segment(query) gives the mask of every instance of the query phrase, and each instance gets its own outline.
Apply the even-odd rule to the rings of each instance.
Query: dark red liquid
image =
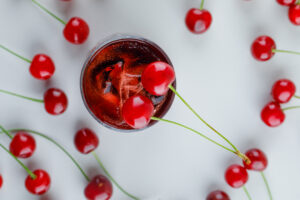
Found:
[[[166,96],[154,96],[145,91],[141,82],[141,75],[145,67],[150,63],[156,61],[162,61],[171,64],[169,59],[159,47],[152,43],[147,41],[136,39],[127,38],[113,41],[105,45],[96,51],[87,64],[82,75],[82,90],[85,102],[94,116],[104,124],[117,129],[129,130],[133,129],[125,123],[121,114],[123,103],[130,97],[136,94],[141,94],[151,99],[155,107],[154,116],[161,117],[167,112],[174,99],[174,94],[170,90]],[[151,121],[149,126],[156,122]]]

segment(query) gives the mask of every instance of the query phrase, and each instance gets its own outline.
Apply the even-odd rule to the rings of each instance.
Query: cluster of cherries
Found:
[[[289,20],[295,25],[300,25],[300,1],[298,0],[277,0],[278,3],[283,6],[287,6],[289,7],[288,14]]]
[[[282,124],[285,120],[285,115],[284,111],[292,109],[299,108],[299,106],[294,106],[283,108],[281,108],[281,104],[283,104],[287,103],[293,98],[300,98],[299,96],[295,95],[296,91],[296,87],[294,83],[290,80],[286,79],[280,79],[274,83],[271,94],[272,94],[273,100],[266,105],[262,110],[261,113],[261,117],[264,123],[270,127],[276,127]]]
[[[243,162],[243,166],[238,164],[234,164],[228,167],[225,172],[225,180],[230,187],[235,188],[239,188],[243,187],[245,192],[249,199],[251,199],[250,195],[245,186],[249,178],[247,170],[251,170],[260,172],[263,178],[267,188],[270,199],[272,199],[272,197],[270,189],[263,172],[266,168],[268,164],[268,161],[266,156],[264,152],[259,149],[249,149],[245,154],[251,161],[251,163],[246,164],[248,163]],[[206,200],[230,200],[229,195],[225,192],[221,190],[217,190],[212,192],[207,196]]]

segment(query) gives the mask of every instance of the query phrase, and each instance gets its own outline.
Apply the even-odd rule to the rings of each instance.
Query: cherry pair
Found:
[[[280,79],[273,84],[271,95],[272,93],[273,101],[270,102],[262,109],[261,114],[261,118],[264,123],[270,127],[276,127],[282,124],[285,120],[285,115],[284,111],[291,109],[298,108],[299,108],[299,106],[295,106],[289,107],[282,109],[280,104],[288,103],[293,97],[299,99],[300,97],[296,95],[295,96],[296,91],[296,87],[294,83],[290,80],[286,79]]]
[[[35,4],[50,15],[56,19],[64,25],[65,25],[65,27],[63,31],[63,34],[66,40],[73,44],[80,44],[84,43],[87,39],[89,35],[89,27],[87,23],[82,19],[78,17],[73,17],[67,22],[58,17],[51,12],[42,5],[35,0],[33,0],[31,1]]]
[[[39,99],[28,97],[14,93],[5,90],[1,90],[0,88],[0,93],[3,93],[29,100],[40,103],[44,103],[45,110],[50,114],[53,115],[58,115],[64,113],[67,108],[68,104],[68,100],[67,97],[63,91],[59,89],[55,88],[50,88],[44,93],[44,97],[43,99]]]
[[[289,18],[290,21],[295,25],[300,25],[300,1],[298,0],[277,0],[277,2],[281,5],[285,6],[289,6],[288,14]]]
[[[204,0],[201,1],[200,9],[196,8],[193,8],[188,11],[186,15],[185,22],[187,27],[192,33],[196,34],[200,34],[206,32],[209,28],[212,22],[212,17],[209,11],[204,9],[203,8],[204,4]]]
[[[41,80],[47,80],[51,78],[55,71],[55,66],[52,60],[48,55],[44,54],[37,54],[32,58],[34,59],[30,60],[20,55],[4,46],[0,44],[0,48],[1,48],[12,54],[25,61],[29,63],[30,63],[29,71],[34,78]]]
[[[284,50],[276,49],[276,45],[274,40],[270,37],[265,35],[261,36],[260,36],[255,39],[252,44],[251,49],[252,54],[255,59],[261,61],[266,61],[272,58],[275,54],[276,53],[286,53],[300,55],[300,53],[299,52]]]

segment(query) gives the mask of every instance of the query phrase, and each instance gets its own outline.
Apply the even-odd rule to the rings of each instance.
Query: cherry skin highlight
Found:
[[[74,17],[70,19],[66,25],[63,31],[64,36],[68,42],[75,44],[80,44],[84,43],[87,39],[89,35],[89,27],[87,23],[82,19],[78,17]]]
[[[76,147],[78,151],[84,154],[87,154],[93,151],[97,148],[99,144],[99,140],[97,136],[92,130],[85,128],[78,131],[77,132],[75,136],[74,141]]]
[[[126,123],[135,129],[140,129],[146,127],[149,123],[153,114],[154,110],[154,107],[151,101],[151,100],[144,96],[140,95],[135,95],[126,100],[123,106],[122,113],[123,118]]]
[[[113,188],[111,183],[105,176],[101,175],[97,175],[97,176],[93,178],[91,182],[87,185],[84,191],[85,197],[89,200],[109,200],[111,197],[113,192]]]
[[[36,55],[35,55],[32,61],[29,69],[32,76],[37,79],[44,80],[51,78],[55,71],[55,66],[51,58],[48,56],[44,54],[38,54]]]
[[[293,96],[294,96],[296,92],[296,88],[295,84],[291,81],[287,79],[281,79],[277,81],[276,81],[273,86],[272,91],[272,95],[275,101],[279,103],[286,103],[290,101]]]
[[[295,4],[296,0],[277,0],[277,2],[281,5],[286,6],[290,6],[294,4]]]
[[[175,78],[175,73],[172,67],[168,64],[164,62],[158,61],[150,64],[144,69],[141,80],[144,88],[146,91],[153,95],[160,96],[165,95],[168,91],[169,87],[168,86],[174,82]]]
[[[264,171],[266,168],[268,164],[268,161],[266,156],[264,152],[258,149],[249,149],[245,154],[251,161],[251,163],[250,164],[246,164],[244,161],[243,163],[246,169],[250,170],[259,171]]]
[[[11,153],[17,157],[20,158],[28,158],[32,156],[35,151],[36,147],[36,143],[34,138],[30,135],[28,133],[22,132],[18,132],[13,138],[10,144],[9,148]]]
[[[41,195],[45,193],[49,190],[51,182],[51,181],[50,177],[46,171],[42,170],[38,169],[40,170],[36,170],[33,172],[37,177],[34,179],[33,179],[29,176],[27,177],[25,181],[25,185],[28,191],[33,194],[37,195]]]
[[[267,126],[272,127],[276,127],[280,125],[284,122],[285,118],[285,115],[281,108],[279,103],[275,102],[270,102],[262,109],[261,114],[261,118],[262,120]]]
[[[247,170],[243,167],[239,165],[235,164],[228,167],[225,173],[225,179],[228,184],[232,187],[235,188],[239,188],[243,186],[248,180],[248,175]]]
[[[230,200],[229,196],[223,191],[219,190],[217,190],[212,192],[207,196],[206,200]]]
[[[260,36],[256,38],[252,44],[251,49],[252,54],[255,59],[261,61],[266,61],[272,58],[274,54],[271,50],[276,49],[276,45],[274,41],[271,37],[267,36]]]
[[[291,22],[295,25],[300,25],[300,5],[298,4],[296,4],[291,6],[290,5],[288,15]]]
[[[68,104],[68,100],[65,94],[62,90],[55,88],[51,88],[47,90],[44,95],[44,102],[45,108],[48,113],[52,115],[58,115],[64,113],[67,108]]]
[[[187,27],[192,33],[196,34],[200,34],[206,32],[209,28],[212,22],[212,17],[209,11],[208,11],[204,9],[201,10],[196,8],[193,8],[189,10],[186,15],[185,22]]]

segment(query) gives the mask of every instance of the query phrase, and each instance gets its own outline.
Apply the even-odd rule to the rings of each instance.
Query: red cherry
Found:
[[[251,48],[252,54],[254,58],[260,61],[266,61],[273,57],[274,53],[274,52],[271,51],[274,49],[276,49],[276,45],[274,41],[271,37],[267,36],[260,36],[256,38],[252,44]]]
[[[291,81],[287,79],[282,79],[277,81],[276,81],[274,85],[273,86],[272,91],[272,95],[275,101],[279,103],[285,103],[289,102],[291,98],[295,95],[296,91],[296,87],[294,83]]]
[[[111,198],[113,190],[111,182],[104,176],[102,175],[97,175],[97,176],[93,178],[91,182],[87,185],[84,192],[85,196],[88,200],[108,200]]]
[[[126,100],[123,106],[122,113],[123,118],[128,125],[135,129],[140,129],[146,127],[150,121],[154,111],[154,107],[152,103],[148,98],[141,95],[135,95]]]
[[[1,174],[0,177],[0,190],[3,184],[3,179]]]
[[[289,14],[289,18],[291,22],[295,25],[300,25],[300,6],[299,4],[295,4],[295,5],[290,6],[288,16]]]
[[[93,151],[98,147],[99,143],[98,137],[97,136],[92,130],[85,128],[78,131],[77,132],[75,136],[74,141],[76,147],[78,151],[84,154],[87,154]]]
[[[204,9],[201,10],[196,8],[193,8],[189,10],[186,15],[185,22],[187,27],[192,33],[199,34],[206,32],[209,28],[212,22],[212,17],[209,11],[208,11]]]
[[[296,4],[294,3],[298,0],[277,0],[277,2],[281,5],[286,6],[290,6],[294,4]]]
[[[239,165],[235,164],[228,167],[225,173],[225,179],[228,184],[232,187],[235,188],[239,188],[243,186],[248,180],[248,175],[247,170],[243,167]]]
[[[33,173],[37,176],[35,177],[37,178],[33,179],[29,176],[27,177],[25,181],[25,185],[28,191],[32,193],[33,194],[37,195],[41,195],[45,193],[49,190],[51,181],[50,177],[46,171],[42,170],[35,170]]]
[[[10,144],[10,150],[12,154],[19,158],[26,158],[30,157],[34,153],[36,148],[36,144],[35,140],[32,136],[27,133],[23,132],[18,132],[13,138]]]
[[[212,192],[207,196],[206,200],[230,200],[229,196],[224,192],[219,190],[217,190]]]
[[[284,122],[285,118],[285,115],[281,108],[279,103],[275,102],[270,102],[264,107],[261,113],[261,118],[265,124],[271,127],[276,127],[280,125]]]
[[[268,164],[268,161],[266,155],[261,150],[257,149],[249,149],[245,154],[251,161],[251,163],[249,164],[244,163],[245,168],[249,170],[260,171],[261,171],[265,170]]]
[[[82,19],[78,17],[74,17],[70,19],[66,25],[63,31],[64,37],[71,43],[76,44],[80,44],[84,43],[87,39],[89,34],[89,27],[87,23]]]
[[[35,55],[32,61],[29,69],[32,76],[36,78],[37,79],[46,80],[50,78],[54,74],[55,70],[55,66],[51,58],[48,56],[44,54],[38,54],[36,55]]]
[[[149,64],[143,71],[141,80],[144,88],[148,92],[153,95],[160,96],[165,95],[168,91],[168,87],[175,79],[175,73],[172,67],[168,64],[164,62],[159,61]]]
[[[51,88],[47,90],[44,95],[44,100],[45,108],[48,113],[53,115],[57,115],[61,114],[67,109],[68,101],[68,100],[65,94],[62,90],[55,88]]]

